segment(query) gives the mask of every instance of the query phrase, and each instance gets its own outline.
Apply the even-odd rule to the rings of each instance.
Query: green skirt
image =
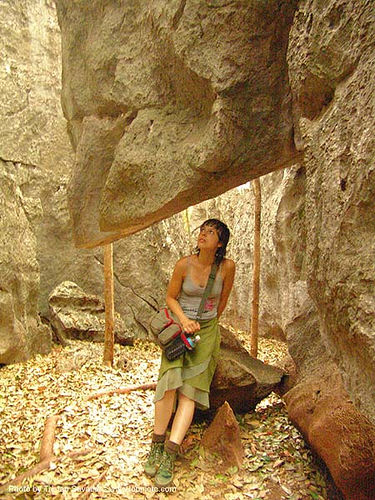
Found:
[[[220,347],[220,332],[217,318],[200,322],[201,328],[197,333],[201,336],[200,340],[192,351],[187,351],[181,356],[175,360],[169,362],[163,351],[154,401],[155,403],[164,397],[164,393],[169,390],[176,389],[190,399],[194,400],[198,409],[209,409],[209,391],[211,382],[216,368]]]

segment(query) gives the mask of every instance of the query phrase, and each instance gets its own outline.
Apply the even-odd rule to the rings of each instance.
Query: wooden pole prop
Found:
[[[258,349],[259,312],[260,266],[260,240],[261,218],[261,188],[259,179],[252,180],[252,187],[254,195],[254,243],[253,266],[253,284],[252,307],[251,330],[251,345],[250,352],[253,357],[257,359]]]
[[[113,243],[104,246],[104,288],[105,310],[105,330],[103,363],[107,366],[112,367],[114,358],[114,295],[113,272]]]

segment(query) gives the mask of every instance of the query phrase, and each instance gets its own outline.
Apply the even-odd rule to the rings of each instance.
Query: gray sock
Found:
[[[166,435],[165,433],[163,434],[162,435],[153,433],[152,438],[152,442],[160,443],[164,443],[165,441]]]

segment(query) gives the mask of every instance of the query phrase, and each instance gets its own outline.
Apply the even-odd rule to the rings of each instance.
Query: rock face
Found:
[[[64,344],[66,339],[72,339],[87,340],[95,342],[104,342],[105,320],[105,312],[104,301],[100,297],[86,293],[74,283],[70,282],[62,282],[51,294],[49,298],[50,316],[52,325],[60,342]],[[121,316],[116,312],[114,320],[115,325],[114,334],[116,342],[123,345],[133,345],[134,339],[134,334],[126,329]]]
[[[61,53],[59,45],[59,31],[55,15],[55,7],[51,0],[15,0],[11,2],[0,2],[0,24],[1,34],[0,45],[3,63],[0,68],[0,135],[2,139],[0,145],[0,158],[36,169],[43,168],[49,171],[50,175],[56,175],[58,170],[71,164],[72,152],[66,134],[66,125],[63,119],[59,100],[61,91],[60,76],[60,67]]]
[[[306,254],[303,267],[307,281],[307,291],[315,306],[303,335],[292,328],[287,336],[289,351],[299,370],[300,383],[285,395],[291,418],[300,426],[311,445],[325,460],[337,484],[347,499],[368,499],[374,496],[374,443],[375,403],[374,394],[375,300],[373,291],[375,284],[374,258],[375,210],[375,172],[373,164],[375,149],[373,129],[375,113],[374,90],[375,61],[374,56],[375,13],[371,2],[363,2],[359,8],[357,2],[333,0],[326,5],[318,2],[301,1],[291,32],[288,52],[289,72],[292,90],[296,145],[305,150],[305,208]]]
[[[18,362],[26,360],[35,353],[48,353],[51,346],[51,334],[48,328],[40,323],[37,310],[39,281],[39,268],[36,258],[36,244],[34,235],[31,230],[22,205],[20,192],[14,179],[6,173],[4,162],[0,161],[0,312],[0,363],[5,364]]]
[[[374,56],[375,15],[372,2],[363,2],[360,9],[355,1],[338,1],[330,1],[328,7],[319,4],[310,12],[311,2],[301,2],[291,34],[288,57],[294,104],[295,123],[300,147],[305,148],[306,180],[306,253],[308,290],[317,307],[322,338],[325,345],[343,375],[345,386],[356,406],[375,422],[375,401],[374,397],[375,375],[373,368],[375,360],[375,296],[374,245],[375,223],[375,171],[373,163],[375,148],[373,129],[375,113],[374,90],[375,61]]]
[[[61,203],[60,180],[65,176],[61,173],[71,164],[72,150],[67,137],[66,126],[59,101],[61,87],[58,62],[61,58],[59,47],[59,33],[53,2],[46,0],[16,0],[12,2],[0,2],[0,48],[2,56],[0,71],[0,154],[2,199],[1,214],[2,233],[3,237],[0,282],[4,303],[1,314],[5,322],[1,326],[2,344],[0,363],[9,363],[27,359],[35,354],[48,352],[51,344],[51,333],[41,326],[38,315],[40,294],[40,274],[43,282],[49,268],[45,264],[52,255],[57,263],[56,250],[52,251],[55,230],[57,226],[55,217]]]
[[[297,2],[247,2],[164,0],[119,5],[117,1],[102,2],[89,0],[77,2],[57,0],[57,7],[63,42],[63,104],[77,158],[70,190],[70,204],[73,216],[75,241],[78,246],[89,247],[130,234],[183,209],[190,205],[219,194],[252,178],[292,163],[297,156],[292,139],[290,96],[285,55],[290,27]]]

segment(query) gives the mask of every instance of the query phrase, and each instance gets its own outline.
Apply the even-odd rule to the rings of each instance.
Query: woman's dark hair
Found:
[[[199,229],[201,229],[206,226],[214,227],[217,231],[219,239],[221,246],[217,250],[215,256],[215,261],[218,266],[223,259],[226,254],[226,249],[230,236],[230,231],[226,224],[221,221],[217,219],[209,219],[202,223]],[[197,246],[195,250],[199,256],[199,249]]]

